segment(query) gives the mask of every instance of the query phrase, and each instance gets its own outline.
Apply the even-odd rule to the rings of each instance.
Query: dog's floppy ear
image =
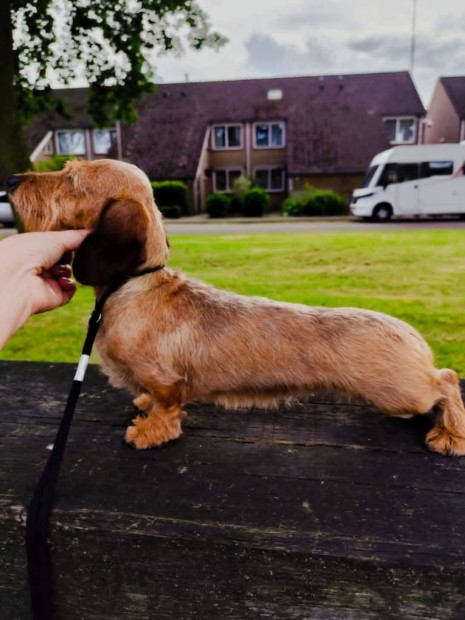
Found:
[[[135,201],[128,199],[122,200],[112,200],[105,205],[94,231],[87,236],[76,253],[73,263],[73,270],[75,278],[81,283],[93,286],[98,286],[107,284],[130,273],[146,260],[146,253],[145,248],[147,237],[148,217],[142,205]]]

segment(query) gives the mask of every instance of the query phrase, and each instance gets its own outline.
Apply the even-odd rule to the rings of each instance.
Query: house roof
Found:
[[[440,81],[443,85],[452,103],[460,118],[465,118],[465,76],[458,77],[444,77],[440,78]]]
[[[333,76],[257,79],[215,82],[161,84],[157,92],[147,96],[139,107],[140,119],[136,126],[126,128],[124,137],[125,155],[155,178],[168,177],[194,177],[207,127],[214,122],[225,122],[267,120],[287,120],[286,132],[288,172],[294,175],[300,174],[364,172],[374,154],[390,146],[381,117],[408,115],[422,116],[425,111],[408,72]],[[268,90],[282,90],[282,99],[273,101],[267,99]]]
[[[363,173],[374,154],[390,147],[382,118],[392,116],[422,116],[425,111],[408,72],[331,76],[255,79],[227,81],[160,84],[156,92],[148,94],[138,103],[139,121],[133,126],[122,125],[123,157],[141,167],[152,179],[169,178],[194,178],[208,126],[216,122],[251,122],[261,120],[286,120],[287,171],[293,175],[318,174]],[[61,122],[60,127],[73,126],[90,126],[91,122],[85,111],[85,89],[72,89],[58,92],[67,99],[72,110],[76,109],[75,120],[72,124]],[[267,100],[268,90],[282,90],[282,98],[278,100]],[[47,129],[57,128],[57,118],[49,119]]]

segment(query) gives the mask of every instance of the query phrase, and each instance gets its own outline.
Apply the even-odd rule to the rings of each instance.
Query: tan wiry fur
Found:
[[[219,403],[229,407],[274,406],[279,400],[302,396],[321,389],[340,390],[366,401],[388,415],[406,417],[436,409],[436,424],[425,439],[429,448],[442,454],[465,455],[465,414],[456,373],[448,369],[436,370],[429,347],[416,330],[404,322],[380,313],[351,308],[332,309],[277,302],[220,291],[165,268],[158,272],[131,280],[108,300],[97,344],[103,367],[113,385],[127,389],[134,395],[136,406],[144,413],[136,417],[126,433],[126,440],[138,448],[149,448],[180,436],[184,403],[195,400]],[[57,230],[69,228],[96,228],[109,201],[133,201],[139,207],[133,218],[145,217],[147,230],[140,267],[166,263],[168,248],[160,214],[153,200],[150,184],[141,171],[131,165],[108,160],[94,162],[72,162],[61,172],[25,175],[12,196],[28,230]],[[96,294],[100,295],[106,286],[96,286]]]

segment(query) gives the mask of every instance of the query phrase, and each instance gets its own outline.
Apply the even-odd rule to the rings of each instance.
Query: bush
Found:
[[[261,217],[268,210],[270,203],[270,198],[268,193],[264,189],[257,187],[248,190],[244,196],[243,201],[243,214],[247,217]]]
[[[232,194],[230,195],[229,210],[229,215],[241,215],[243,212],[243,204],[244,198],[247,193],[251,188],[255,186],[253,180],[241,174],[242,175],[235,179],[232,185]]]
[[[230,200],[226,195],[219,193],[215,193],[208,196],[205,203],[206,211],[210,218],[223,218],[227,216],[229,212],[229,206]]]
[[[330,216],[343,215],[347,214],[347,207],[344,198],[332,190],[320,190],[306,185],[306,192],[300,196],[292,196],[285,200],[282,206],[282,211],[283,215],[292,216]]]
[[[180,181],[162,181],[158,182],[154,181],[151,183],[155,200],[159,208],[177,206],[180,208],[183,215],[189,215],[191,212],[189,201],[188,188],[186,184]]]
[[[282,214],[285,216],[298,216],[302,215],[302,202],[298,198],[290,196],[284,201],[282,205]]]
[[[159,208],[164,218],[176,219],[180,218],[182,214],[182,210],[180,206],[176,205],[172,205],[174,206],[163,206]]]
[[[333,216],[346,214],[347,212],[346,202],[341,196],[330,190],[320,190],[306,203],[305,210],[308,215],[312,215]]]
[[[75,156],[56,155],[46,160],[41,160],[34,163],[34,170],[38,172],[47,172],[58,171],[62,169],[68,161],[75,159]]]
[[[230,198],[229,202],[228,213],[230,215],[241,215],[243,211],[243,207],[242,200],[238,197],[234,195],[233,194]]]

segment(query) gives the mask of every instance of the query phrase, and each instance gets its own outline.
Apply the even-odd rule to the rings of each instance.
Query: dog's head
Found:
[[[42,231],[86,228],[92,230],[77,252],[73,264],[74,275],[78,281],[95,286],[104,285],[133,271],[144,264],[165,264],[168,254],[168,245],[161,215],[154,202],[152,188],[146,175],[135,166],[114,160],[102,160],[92,161],[70,161],[60,172],[40,173],[31,172],[15,175],[9,179],[10,193],[14,206],[22,218],[27,231]]]

